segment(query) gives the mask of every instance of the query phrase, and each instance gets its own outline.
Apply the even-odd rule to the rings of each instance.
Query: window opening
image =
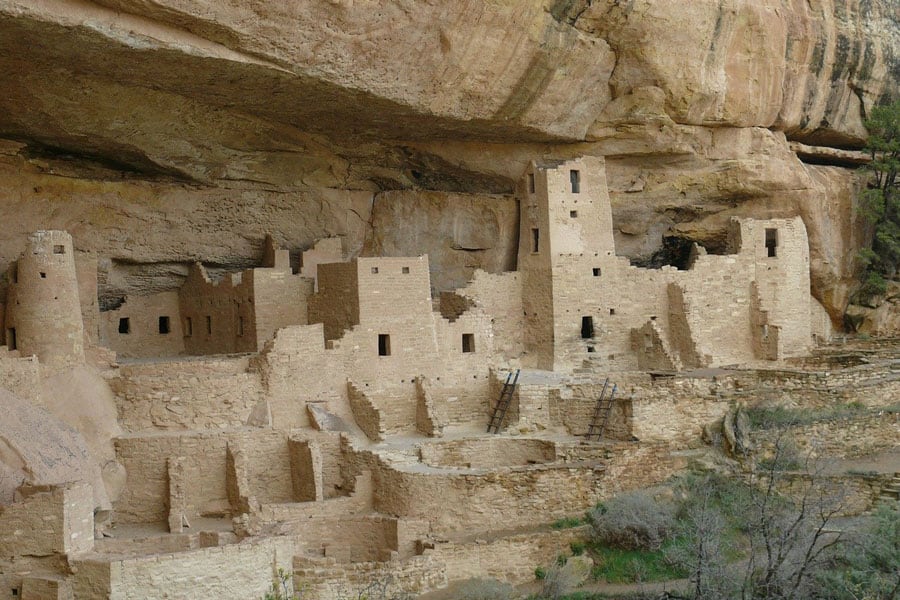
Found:
[[[40,272],[40,278],[45,278],[47,277],[46,272]]]
[[[10,351],[18,349],[17,348],[16,328],[8,328],[7,331],[7,346]]]
[[[568,213],[570,214],[570,218],[577,218],[578,214],[577,210],[572,210]]]
[[[610,308],[609,311],[609,315],[615,315],[615,310],[614,308]]]
[[[206,330],[207,334],[211,334],[212,333],[211,316],[207,315],[209,316],[206,316]]]
[[[588,346],[587,348],[587,352],[590,353],[594,353],[595,351],[595,347],[593,346]]]
[[[581,335],[582,339],[590,339],[594,337],[594,327],[593,320],[592,316],[583,316],[581,324]]]
[[[243,336],[244,334],[244,319],[241,315],[238,318],[238,328],[237,335],[239,336]]]
[[[540,243],[539,228],[532,228],[532,252],[535,253],[539,252],[539,241]]]
[[[402,273],[404,274],[408,274],[410,273],[410,269],[408,266],[404,266],[403,268],[402,266]]]
[[[532,172],[528,174],[529,184],[529,192],[531,193],[535,193],[535,176]]]
[[[462,334],[462,353],[471,353],[475,352],[475,341],[474,334],[470,333]]]
[[[186,317],[184,321],[184,337],[192,337],[192,317]]]
[[[65,246],[63,245],[54,245],[53,248],[53,253],[59,255],[65,254]]]
[[[170,318],[167,316],[160,316],[158,320],[158,330],[159,334],[170,334]]]
[[[777,229],[771,228],[766,228],[765,231],[765,246],[767,250],[767,257],[777,257]]]
[[[596,267],[592,269],[593,276],[596,277],[600,277],[601,275],[601,269],[600,267]]]
[[[130,319],[127,317],[123,317],[119,319],[118,330],[118,334],[130,334]]]
[[[387,334],[378,334],[378,356],[388,356],[391,354],[390,343],[390,336]]]
[[[371,273],[374,274],[378,274],[379,270],[378,267],[372,267],[371,269]]]
[[[580,171],[576,170],[570,170],[571,193],[580,193]]]

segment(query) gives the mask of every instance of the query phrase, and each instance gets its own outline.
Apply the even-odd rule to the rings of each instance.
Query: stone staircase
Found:
[[[877,505],[884,504],[900,503],[900,472],[896,472],[890,481],[883,485],[879,493],[876,503]]]

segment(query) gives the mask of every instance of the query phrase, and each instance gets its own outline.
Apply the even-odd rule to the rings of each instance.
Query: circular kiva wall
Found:
[[[555,442],[535,439],[483,438],[481,439],[466,439],[424,444],[420,447],[420,461],[434,467],[479,468],[494,468],[546,463],[556,461],[556,451]]]

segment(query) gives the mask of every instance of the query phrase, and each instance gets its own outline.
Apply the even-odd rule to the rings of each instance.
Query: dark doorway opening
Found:
[[[390,336],[387,334],[378,334],[378,356],[388,356],[391,354],[390,343]]]
[[[581,339],[590,339],[594,337],[594,327],[593,320],[592,316],[583,316],[581,326]]]
[[[767,228],[765,231],[765,246],[767,250],[767,257],[777,257],[777,229],[773,229]]]
[[[475,345],[474,334],[470,333],[462,334],[462,353],[473,353],[475,350]]]

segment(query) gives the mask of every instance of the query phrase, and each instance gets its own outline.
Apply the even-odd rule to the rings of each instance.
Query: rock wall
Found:
[[[0,268],[15,256],[27,232],[54,227],[71,231],[77,249],[96,254],[100,267],[101,308],[113,306],[125,295],[177,288],[189,262],[200,258],[213,267],[243,268],[257,263],[266,231],[296,257],[318,237],[341,236],[345,252],[429,253],[438,289],[457,287],[477,269],[509,269],[517,229],[508,194],[530,158],[606,155],[619,252],[644,264],[676,262],[679,239],[719,245],[730,216],[802,217],[811,235],[813,290],[838,323],[853,285],[853,256],[867,235],[854,215],[857,157],[829,149],[861,147],[864,118],[873,105],[897,96],[900,65],[900,16],[892,3],[855,0],[700,0],[687,7],[662,0],[532,0],[514,3],[462,2],[432,5],[411,2],[315,1],[288,7],[274,2],[197,5],[179,0],[104,0],[92,4],[53,0],[36,5],[16,2],[0,8],[0,61],[11,82],[0,102],[1,210],[8,224],[0,235]]]

